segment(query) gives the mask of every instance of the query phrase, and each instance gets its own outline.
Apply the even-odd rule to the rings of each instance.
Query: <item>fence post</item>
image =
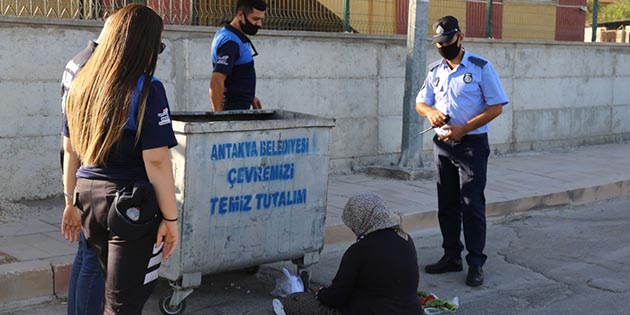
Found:
[[[492,10],[493,0],[487,0],[486,22],[486,28],[485,37],[487,38],[491,38],[492,36]]]
[[[200,25],[200,21],[199,10],[200,5],[199,0],[192,0],[190,1],[191,5],[191,17],[190,24],[193,25]]]
[[[401,155],[398,163],[398,167],[416,169],[423,167],[422,157],[423,151],[423,138],[418,134],[422,129],[424,119],[419,116],[415,110],[415,97],[419,90],[426,74],[426,53],[428,25],[428,14],[429,4],[428,0],[409,0],[408,17],[407,42],[406,68],[405,71],[405,87],[403,99],[403,124],[401,150]]]
[[[343,31],[346,32],[350,32],[350,0],[344,0],[344,6],[343,11],[344,9],[343,20]]]
[[[596,42],[597,34],[598,13],[598,0],[594,0],[593,4],[592,21],[591,32],[592,30],[591,41],[592,42]]]

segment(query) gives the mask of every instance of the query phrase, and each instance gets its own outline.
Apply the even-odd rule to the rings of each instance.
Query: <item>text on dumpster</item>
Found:
[[[253,210],[269,209],[271,208],[288,206],[306,203],[307,193],[307,189],[300,189],[302,190],[288,191],[281,191],[269,193],[260,193],[253,195],[242,195],[234,196],[214,197],[210,199],[211,205],[210,214],[213,215],[216,213],[220,214],[224,214],[236,212],[245,212]]]
[[[292,139],[269,140],[237,142],[238,143],[221,143],[212,145],[211,154],[211,160],[216,161],[230,159],[239,159],[255,157],[286,155],[305,154],[309,153],[309,138],[290,138]]]
[[[287,207],[306,204],[308,192],[307,187],[300,187],[288,190],[285,183],[275,189],[273,182],[292,181],[296,179],[297,168],[293,157],[309,154],[311,142],[308,137],[295,137],[297,138],[251,140],[247,141],[218,143],[212,144],[210,154],[210,160],[214,163],[228,163],[229,167],[224,175],[229,191],[217,196],[210,196],[210,215],[224,215],[257,210],[267,210],[275,208]],[[263,191],[257,191],[250,194],[242,192],[247,185],[270,182]],[[233,165],[230,160],[244,160],[250,158],[257,162],[253,165]],[[238,185],[239,194],[229,194]],[[262,163],[260,157],[272,158]],[[275,155],[279,157],[279,162],[273,163]],[[262,186],[253,186],[258,188]]]

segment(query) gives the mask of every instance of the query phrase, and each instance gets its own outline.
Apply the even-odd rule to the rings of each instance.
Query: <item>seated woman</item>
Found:
[[[371,192],[351,197],[344,208],[342,217],[344,224],[350,228],[357,237],[357,241],[344,253],[339,269],[330,286],[318,289],[315,293],[296,293],[283,298],[282,302],[286,315],[328,314],[361,315],[419,315],[423,313],[417,293],[419,278],[416,250],[412,238],[401,229],[400,225],[393,222],[390,213],[381,197]]]

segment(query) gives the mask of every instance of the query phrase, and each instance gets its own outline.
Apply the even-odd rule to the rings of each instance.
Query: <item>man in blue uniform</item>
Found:
[[[80,230],[80,226],[77,226],[74,233],[68,233],[63,236],[72,242],[78,240],[78,249],[74,259],[71,274],[68,291],[68,298],[67,309],[68,315],[80,315],[97,314],[103,312],[104,289],[105,284],[96,252],[91,247],[87,242],[84,234]],[[65,67],[61,83],[62,113],[65,118],[65,106],[66,102],[72,82],[92,55],[98,44],[99,40],[103,37],[108,22],[106,19],[104,28],[96,41],[89,41],[88,46],[72,58]],[[61,167],[63,170],[64,151],[62,143],[61,154]],[[66,199],[73,199],[72,195],[65,195]]]
[[[266,3],[262,0],[238,0],[234,18],[216,33],[212,43],[212,55],[213,71],[211,79],[209,92],[213,111],[233,110],[256,109],[262,109],[262,102],[255,96],[256,76],[253,57],[258,54],[247,35],[255,35],[262,24],[266,9]]]
[[[416,111],[422,116],[427,118],[438,134],[433,138],[438,197],[438,217],[443,238],[444,255],[438,262],[425,267],[425,272],[436,274],[462,270],[461,254],[463,247],[460,238],[462,225],[467,252],[466,260],[469,267],[466,284],[470,286],[478,286],[483,284],[483,274],[482,267],[488,257],[483,253],[486,236],[485,198],[484,191],[486,183],[487,163],[490,152],[487,133],[489,129],[488,123],[502,113],[502,108],[508,101],[497,74],[490,62],[479,56],[465,51],[462,45],[464,36],[455,17],[445,16],[435,23],[433,41],[442,59],[430,65],[428,74],[416,100]]]

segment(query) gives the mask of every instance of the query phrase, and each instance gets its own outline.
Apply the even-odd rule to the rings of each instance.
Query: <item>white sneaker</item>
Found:
[[[284,308],[280,300],[276,299],[273,299],[272,304],[274,312],[277,315],[286,315]]]

